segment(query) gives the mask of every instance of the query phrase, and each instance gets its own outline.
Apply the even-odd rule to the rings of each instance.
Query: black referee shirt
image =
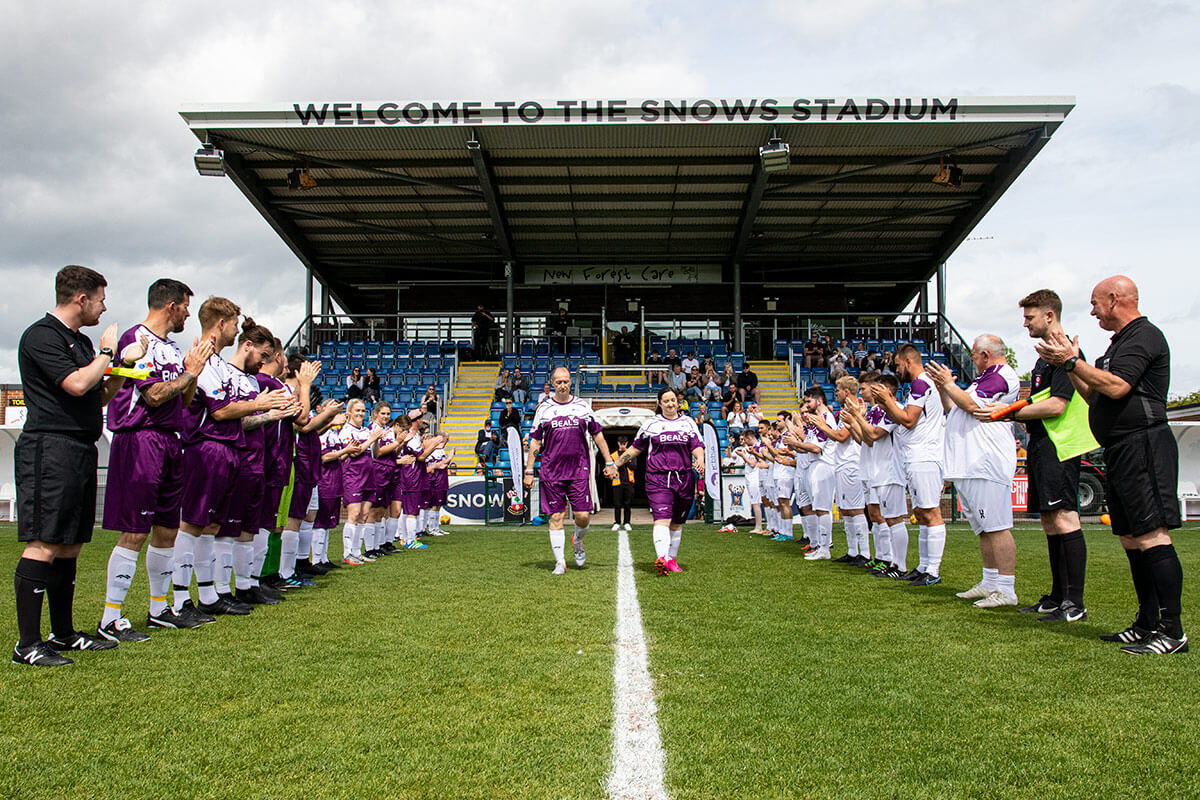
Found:
[[[74,371],[91,363],[96,358],[91,340],[81,332],[73,331],[50,313],[25,330],[19,342],[18,361],[27,412],[23,431],[29,433],[50,433],[64,435],[94,443],[102,433],[102,381],[81,397],[70,396],[61,386],[63,380]]]
[[[1096,362],[1096,367],[1110,372],[1130,384],[1132,390],[1120,399],[1113,399],[1095,392],[1089,409],[1089,424],[1098,442],[1104,446],[1130,433],[1166,422],[1166,405],[1170,374],[1170,356],[1168,343],[1161,331],[1144,316],[1130,322],[1113,336],[1107,350]]]
[[[1030,374],[1030,397],[1050,387],[1050,397],[1058,397],[1070,402],[1075,392],[1068,373],[1063,369],[1050,364],[1043,359],[1039,358]],[[1044,423],[1042,419],[1024,421],[1028,433],[1031,439],[1040,439],[1048,436]]]

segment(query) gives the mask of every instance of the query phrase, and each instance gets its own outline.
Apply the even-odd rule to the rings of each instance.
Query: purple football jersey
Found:
[[[151,386],[160,382],[169,382],[178,378],[184,371],[183,357],[177,345],[169,339],[161,338],[140,323],[123,333],[118,342],[117,353],[144,336],[148,343],[147,352],[133,368],[150,371],[150,376],[144,380],[127,379],[108,405],[107,424],[110,431],[132,430],[150,428],[179,433],[184,427],[183,400],[179,395],[153,408],[144,401],[143,392]]]
[[[236,375],[245,375],[215,353],[209,359],[197,382],[198,386],[195,398],[185,411],[184,442],[191,443],[206,440],[218,441],[235,446],[241,446],[245,443],[241,419],[218,421],[212,418],[213,412],[237,400],[244,399],[234,385]]]
[[[676,472],[692,469],[692,451],[703,446],[695,421],[690,416],[680,415],[671,420],[658,414],[641,425],[631,446],[647,454],[646,467],[647,472]]]
[[[541,462],[540,479],[545,482],[588,480],[593,465],[587,439],[602,431],[588,403],[573,396],[567,402],[561,403],[552,398],[537,408],[530,437],[541,442]]]
[[[286,418],[262,427],[266,481],[268,486],[282,486],[288,483],[292,465],[292,457],[294,442],[293,418]],[[293,395],[291,388],[272,376],[259,372],[254,376],[261,392],[283,389]]]

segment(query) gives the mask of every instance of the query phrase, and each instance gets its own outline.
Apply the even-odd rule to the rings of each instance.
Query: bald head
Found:
[[[1107,278],[1096,285],[1091,296],[1091,314],[1096,317],[1102,329],[1116,332],[1122,329],[1125,325],[1141,316],[1138,306],[1139,296],[1136,284],[1128,277],[1120,275]]]
[[[1006,355],[1006,348],[1001,338],[995,335],[989,334],[984,334],[977,337],[974,342],[973,349],[986,353],[993,357],[997,357],[1003,360]]]
[[[558,367],[551,373],[551,382],[554,388],[555,398],[561,402],[565,402],[570,396],[571,386],[571,373],[566,367]]]

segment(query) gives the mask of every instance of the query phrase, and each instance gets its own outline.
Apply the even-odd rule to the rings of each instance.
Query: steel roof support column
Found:
[[[494,236],[502,257],[510,262],[513,257],[512,242],[496,188],[493,175],[480,142],[473,135],[466,145],[474,166],[483,198],[491,218]]]
[[[745,352],[745,335],[742,323],[741,278],[741,267],[740,262],[736,261],[732,265],[733,291],[733,305],[734,351]]]
[[[504,272],[506,284],[506,320],[504,330],[504,352],[515,352],[514,339],[514,280],[515,264],[511,261],[505,261]]]
[[[948,337],[948,332],[945,319],[946,307],[946,265],[944,261],[937,266],[937,339],[936,343],[939,349]]]
[[[307,350],[311,348],[311,344],[313,340],[313,279],[312,270],[310,265],[305,265],[305,314],[304,333],[301,344],[303,349]]]

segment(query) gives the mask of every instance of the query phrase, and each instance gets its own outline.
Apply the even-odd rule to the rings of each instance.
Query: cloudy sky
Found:
[[[1023,372],[1034,360],[1014,301],[1029,290],[1053,286],[1066,300],[1065,324],[1093,355],[1106,348],[1107,337],[1086,314],[1089,289],[1103,276],[1126,272],[1140,285],[1143,311],[1164,329],[1174,349],[1172,393],[1200,390],[1200,360],[1190,350],[1200,339],[1195,227],[1200,223],[1200,142],[1200,16],[1193,2],[1075,0],[991,3],[939,0],[766,0],[740,3],[541,0],[412,4],[291,0],[287,3],[0,2],[0,382],[17,382],[15,347],[21,331],[52,304],[53,274],[64,263],[90,264],[110,279],[108,320],[128,326],[144,316],[144,286],[161,275],[183,278],[202,297],[219,290],[286,338],[301,320],[303,300],[302,268],[230,181],[200,178],[190,162],[197,143],[176,113],[181,106],[200,102],[291,102],[294,98],[708,96],[1075,95],[1077,105],[1063,127],[948,264],[949,313],[965,336],[994,331],[1017,347]],[[263,274],[277,276],[270,297],[261,292]]]

